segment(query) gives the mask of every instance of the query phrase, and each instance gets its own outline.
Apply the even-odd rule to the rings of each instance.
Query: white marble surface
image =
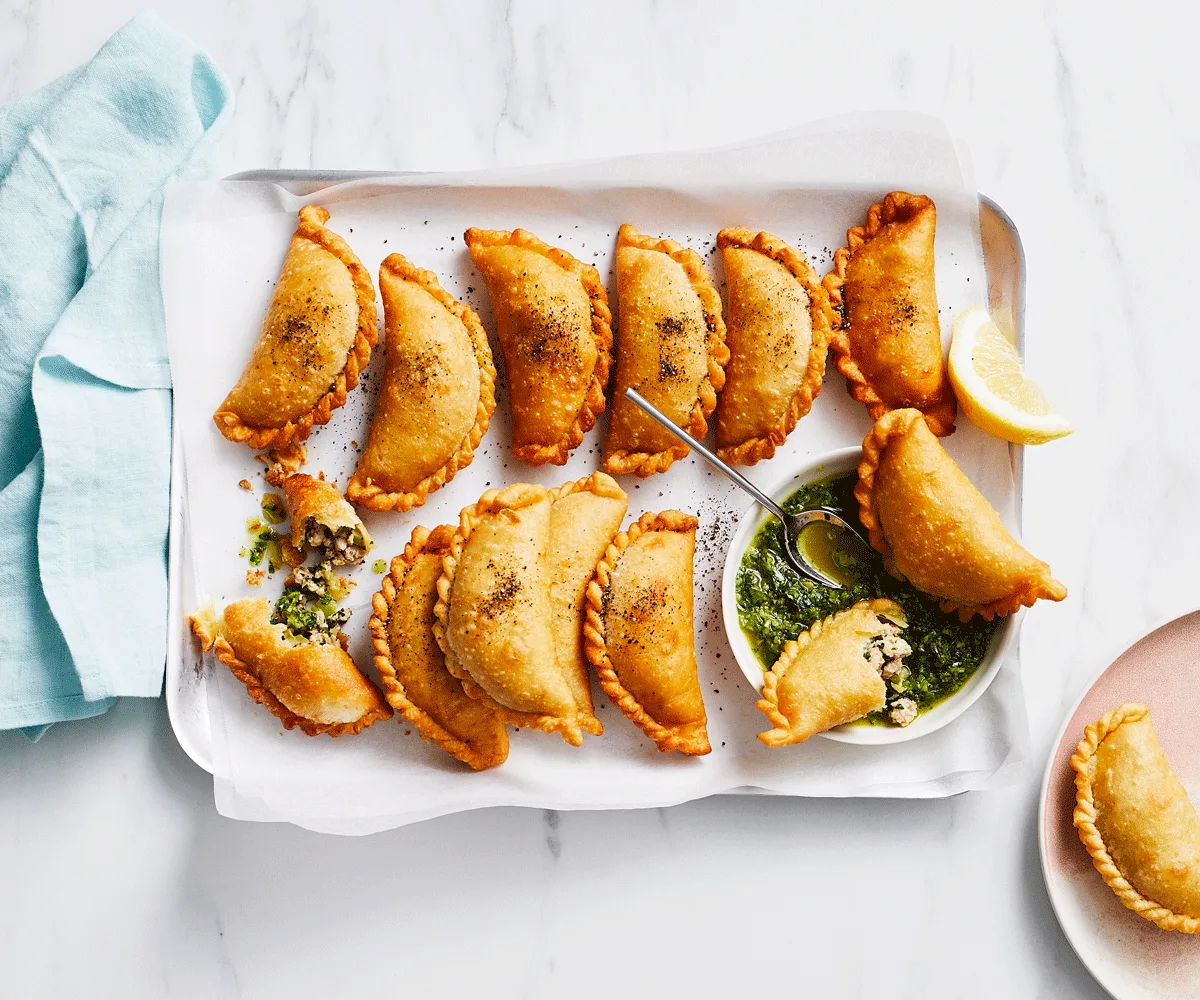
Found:
[[[663,811],[562,814],[507,810],[461,815],[355,841],[223,820],[213,811],[211,783],[175,746],[162,702],[125,702],[100,719],[56,727],[37,745],[0,733],[0,995],[243,997],[443,993],[541,997],[789,992],[836,997],[1103,997],[1059,933],[1040,879],[1034,825],[1040,764],[1064,712],[1122,639],[1200,601],[1194,398],[1200,356],[1189,254],[1200,219],[1195,192],[1200,175],[1192,24],[1175,21],[1168,6],[1013,2],[982,16],[974,5],[923,0],[897,4],[435,4],[390,0],[294,3],[165,1],[159,12],[209,49],[235,84],[239,108],[222,147],[221,173],[258,166],[452,169],[729,142],[830,113],[895,106],[941,115],[972,147],[979,185],[1017,220],[1029,258],[1028,365],[1080,430],[1027,456],[1026,541],[1072,590],[1068,602],[1026,616],[1023,656],[1036,762],[1014,789],[932,802],[718,799]],[[139,6],[134,0],[0,0],[0,102],[40,85],[85,58]]]

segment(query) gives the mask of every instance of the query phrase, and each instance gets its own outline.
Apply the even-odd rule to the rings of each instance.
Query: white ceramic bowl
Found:
[[[1018,633],[1018,615],[1011,615],[1002,619],[983,662],[961,689],[921,715],[907,727],[849,725],[837,727],[820,735],[841,742],[869,745],[901,743],[934,732],[957,718],[983,694],[998,672]],[[743,555],[761,526],[771,514],[754,503],[742,516],[728,550],[722,578],[722,603],[724,624],[735,657],[748,681],[761,693],[764,680],[764,671],[739,623],[736,599],[736,575]],[[815,480],[855,471],[861,458],[861,448],[853,447],[824,454],[801,465],[765,492],[780,503],[799,487]]]

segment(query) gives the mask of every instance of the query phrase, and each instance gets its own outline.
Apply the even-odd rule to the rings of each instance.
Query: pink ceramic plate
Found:
[[[1200,936],[1166,932],[1124,908],[1096,871],[1071,822],[1075,799],[1074,772],[1068,763],[1087,725],[1126,701],[1147,704],[1166,756],[1195,803],[1200,803],[1200,611],[1193,611],[1153,630],[1120,654],[1085,693],[1068,718],[1050,757],[1043,783],[1039,819],[1039,840],[1043,872],[1052,905],[1070,943],[1094,977],[1119,1000],[1200,997]]]

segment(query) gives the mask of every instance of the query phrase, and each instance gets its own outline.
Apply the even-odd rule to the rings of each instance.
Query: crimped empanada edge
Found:
[[[913,407],[887,411],[874,425],[862,444],[863,457],[858,467],[858,480],[853,493],[859,504],[859,520],[867,531],[870,545],[882,555],[885,567],[894,577],[904,578],[895,565],[893,550],[884,535],[874,506],[873,487],[882,454],[892,439],[905,435],[919,419],[929,422],[920,410]],[[1033,581],[1014,593],[983,606],[971,606],[934,596],[943,612],[955,611],[964,623],[977,613],[986,621],[1012,614],[1024,607],[1032,607],[1038,599],[1063,600],[1067,590],[1047,573],[1048,579]]]
[[[813,623],[807,630],[788,642],[771,668],[764,673],[764,686],[760,698],[756,703],[756,708],[765,715],[775,728],[758,734],[758,739],[767,746],[774,748],[801,743],[808,739],[796,740],[792,738],[791,721],[779,710],[778,683],[801,652],[817,639],[841,617],[865,605],[878,616],[890,616],[899,606],[889,598],[876,598],[859,602]]]
[[[547,243],[531,232],[520,228],[511,231],[478,229],[473,227],[464,231],[464,238],[469,250],[476,245],[488,247],[509,245],[521,247],[544,256],[568,272],[577,274],[588,297],[597,358],[590,381],[575,419],[558,441],[548,445],[533,444],[514,446],[512,452],[517,459],[530,466],[565,464],[571,451],[581,443],[584,435],[593,428],[598,417],[605,411],[607,403],[605,394],[612,363],[613,334],[611,324],[612,316],[606,291],[596,268],[579,260],[567,251]]]
[[[368,272],[343,238],[325,227],[330,215],[322,206],[306,205],[299,211],[299,224],[295,235],[301,235],[337,257],[350,273],[359,309],[357,330],[345,364],[331,387],[306,414],[277,428],[259,428],[248,426],[234,411],[220,410],[214,414],[214,421],[222,434],[229,440],[256,449],[272,447],[283,449],[293,442],[302,442],[307,439],[314,424],[323,425],[329,422],[332,412],[345,404],[348,392],[358,384],[359,375],[366,367],[378,338],[378,317],[375,305],[375,290]]]
[[[388,574],[381,580],[381,589],[372,596],[372,614],[368,622],[374,649],[374,661],[380,675],[387,701],[426,740],[432,742],[451,756],[478,771],[503,764],[507,757],[507,736],[505,732],[505,754],[499,758],[478,752],[473,746],[450,733],[427,713],[412,702],[392,663],[387,625],[393,603],[417,557],[427,552],[439,556],[449,549],[453,528],[446,524],[430,530],[418,524],[402,553],[392,559]]]
[[[434,297],[437,302],[464,324],[473,349],[480,377],[479,399],[474,423],[456,450],[442,466],[420,481],[410,492],[388,492],[373,484],[369,478],[361,475],[361,462],[348,484],[346,495],[349,500],[376,512],[388,511],[403,512],[423,505],[429,496],[452,480],[459,471],[472,463],[475,450],[486,433],[495,409],[495,383],[497,375],[486,333],[478,316],[469,305],[456,299],[440,285],[434,272],[416,267],[400,254],[391,254],[381,263],[381,273],[386,267],[403,279],[416,283]]]
[[[1095,823],[1097,816],[1091,779],[1086,766],[1105,738],[1127,722],[1137,722],[1149,716],[1149,710],[1144,704],[1126,703],[1102,716],[1100,720],[1086,727],[1084,739],[1080,741],[1069,763],[1075,772],[1076,804],[1073,813],[1073,824],[1097,871],[1125,907],[1165,930],[1200,935],[1200,918],[1181,915],[1143,896],[1124,876],[1113,860]]]
[[[568,719],[517,711],[502,705],[493,698],[471,676],[451,648],[447,632],[450,598],[454,577],[465,546],[484,517],[502,510],[515,510],[551,497],[549,491],[539,485],[517,483],[504,488],[485,491],[477,503],[463,508],[460,514],[460,524],[451,538],[449,550],[443,557],[443,568],[437,584],[438,598],[434,611],[433,635],[445,657],[447,670],[462,683],[464,690],[469,696],[487,704],[502,721],[522,728],[526,727],[549,733],[557,733],[572,746],[582,745],[582,731],[577,718]]]
[[[703,439],[708,433],[708,419],[716,408],[717,394],[725,385],[724,369],[729,360],[730,353],[725,341],[726,334],[721,299],[698,253],[668,238],[655,238],[641,233],[630,224],[623,224],[618,231],[617,249],[623,246],[664,253],[681,266],[700,302],[705,316],[707,332],[706,342],[707,370],[697,389],[697,397],[690,412],[688,425],[684,429],[695,438]],[[636,474],[640,479],[667,470],[674,462],[687,456],[689,448],[681,444],[659,452],[644,452],[614,451],[604,457],[604,470],[613,474]]]
[[[308,736],[327,735],[334,737],[345,735],[356,735],[379,720],[390,718],[392,710],[385,700],[382,709],[371,709],[352,723],[323,724],[308,719],[290,710],[267,688],[238,656],[223,635],[213,636],[202,631],[193,619],[192,628],[206,651],[211,649],[221,663],[228,667],[236,678],[244,684],[251,699],[264,707],[282,723],[286,730],[298,728]],[[373,682],[364,675],[364,679],[375,689]]]
[[[872,420],[877,420],[892,409],[876,392],[851,356],[849,342],[844,330],[844,300],[842,290],[847,274],[847,264],[854,251],[876,236],[884,224],[893,220],[897,206],[911,199],[919,199],[932,204],[932,200],[925,195],[914,195],[903,192],[889,192],[882,202],[875,203],[868,209],[866,226],[852,226],[847,232],[847,246],[838,249],[834,255],[833,269],[821,280],[831,305],[832,327],[829,345],[835,356],[835,365],[847,381],[847,387],[851,397],[866,407]],[[939,437],[954,433],[957,405],[948,376],[944,374],[941,398],[925,413],[931,430]]]
[[[832,334],[833,313],[828,294],[805,256],[798,250],[770,233],[742,228],[725,228],[717,234],[717,248],[735,247],[754,251],[770,258],[786,268],[804,289],[809,299],[809,311],[812,334],[804,381],[793,394],[786,411],[766,435],[748,438],[741,442],[719,445],[716,450],[719,457],[732,464],[755,465],[758,461],[772,458],[777,447],[782,445],[801,419],[809,412],[823,386],[828,348]],[[720,427],[720,416],[718,412],[718,436]]]
[[[646,532],[657,531],[692,532],[698,527],[698,518],[672,509],[659,513],[646,512],[625,531],[619,532],[597,565],[596,572],[588,585],[585,602],[584,653],[595,668],[602,690],[627,718],[640,728],[657,746],[661,752],[678,751],[691,756],[700,756],[712,752],[705,722],[670,728],[662,726],[651,717],[633,695],[622,685],[609,657],[605,636],[604,609],[604,596],[611,583],[611,576],[627,548]]]

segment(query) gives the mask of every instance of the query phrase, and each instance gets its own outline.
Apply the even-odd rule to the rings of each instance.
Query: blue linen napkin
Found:
[[[142,13],[115,33],[89,63],[0,111],[0,595],[0,729],[32,727],[104,713],[118,696],[157,696],[161,690],[166,648],[166,545],[170,475],[171,385],[159,282],[158,245],[163,186],[172,179],[201,177],[214,139],[232,107],[230,88],[211,59],[151,13]]]

